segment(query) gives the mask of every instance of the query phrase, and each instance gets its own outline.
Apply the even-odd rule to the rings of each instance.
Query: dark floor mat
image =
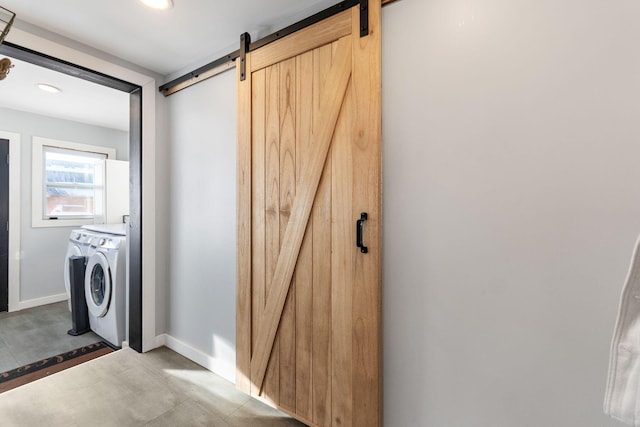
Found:
[[[0,393],[58,372],[115,351],[110,345],[103,341],[92,344],[29,364],[6,372],[0,373]]]

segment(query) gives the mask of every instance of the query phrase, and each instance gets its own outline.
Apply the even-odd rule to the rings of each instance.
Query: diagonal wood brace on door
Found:
[[[289,291],[292,285],[292,278],[323,171],[343,104],[347,95],[348,84],[352,75],[352,54],[351,37],[339,39],[330,70],[326,73],[317,111],[317,120],[324,125],[312,133],[310,144],[311,148],[303,162],[307,166],[303,169],[298,188],[282,241],[271,283],[271,287],[264,306],[264,314],[258,327],[250,363],[250,375],[253,386],[262,393],[267,369],[281,318]]]

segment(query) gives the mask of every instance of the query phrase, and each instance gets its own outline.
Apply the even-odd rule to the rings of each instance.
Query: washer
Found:
[[[66,293],[67,293],[69,310],[71,311],[70,275],[69,270],[69,259],[73,256],[87,256],[92,238],[94,237],[96,233],[85,229],[78,229],[76,230],[72,230],[69,237],[68,246],[64,263],[64,281]]]
[[[125,338],[126,304],[126,237],[112,234],[98,234],[92,238],[88,253],[88,258],[85,276],[85,294],[89,315],[90,327],[94,332],[116,347],[121,347],[122,342]]]
[[[122,236],[126,236],[127,224],[125,223],[115,223],[111,224],[91,224],[82,226],[82,230],[95,234],[110,234]]]

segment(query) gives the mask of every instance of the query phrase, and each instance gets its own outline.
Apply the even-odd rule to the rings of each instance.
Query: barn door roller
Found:
[[[369,35],[369,19],[368,0],[360,0],[360,37],[364,37]]]
[[[249,33],[246,32],[241,35],[240,40],[240,54],[239,58],[240,62],[240,81],[244,81],[246,77],[246,54],[248,53],[250,48],[251,38]]]

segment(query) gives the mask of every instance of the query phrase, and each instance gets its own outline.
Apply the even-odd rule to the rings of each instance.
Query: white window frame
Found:
[[[105,154],[108,159],[116,159],[116,149],[108,147],[99,146],[59,140],[35,136],[32,136],[32,227],[36,228],[47,227],[64,227],[85,225],[94,223],[94,218],[61,218],[55,219],[47,218],[43,218],[44,171],[43,152],[43,146],[94,153]]]

